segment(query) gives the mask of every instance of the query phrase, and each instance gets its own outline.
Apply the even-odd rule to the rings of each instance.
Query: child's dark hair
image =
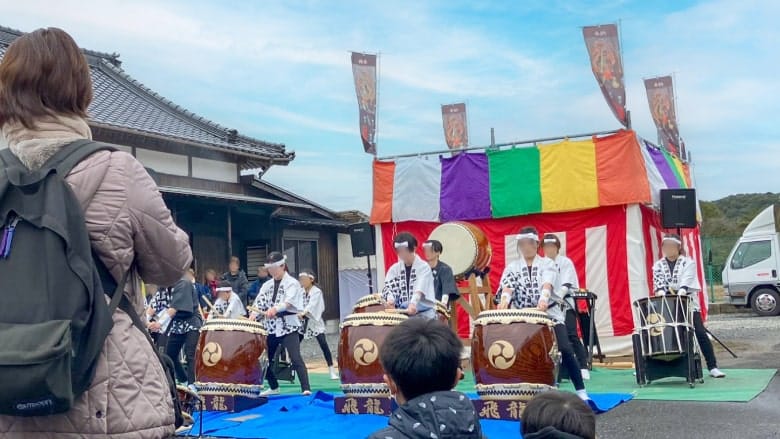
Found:
[[[426,246],[430,246],[431,249],[436,253],[441,254],[443,251],[443,246],[441,242],[437,240],[428,240],[422,245]]]
[[[538,236],[538,232],[536,228],[532,226],[525,226],[520,229],[519,234],[537,234]]]
[[[415,237],[411,233],[407,232],[400,232],[393,240],[395,244],[406,243],[410,251],[415,251],[417,247],[418,243]]]
[[[556,235],[552,234],[545,234],[543,238],[543,241],[544,245],[552,244],[555,245],[560,251],[561,245],[559,238]]]
[[[411,318],[393,329],[386,337],[380,349],[380,361],[385,371],[396,384],[406,400],[410,400],[421,395],[438,391],[449,391],[454,387],[458,373],[462,343],[450,328],[438,321],[421,318]]]
[[[541,430],[547,427],[552,427],[561,432],[567,433],[585,439],[596,439],[596,418],[591,408],[576,395],[568,392],[554,391],[547,391],[536,396],[528,403],[522,415],[521,431],[524,436]]]

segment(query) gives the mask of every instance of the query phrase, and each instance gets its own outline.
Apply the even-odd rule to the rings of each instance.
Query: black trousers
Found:
[[[166,353],[173,361],[175,369],[176,379],[180,382],[186,382],[191,385],[196,381],[195,372],[195,358],[199,334],[199,330],[187,332],[186,334],[169,334],[167,342]],[[185,356],[187,363],[187,367],[186,372],[180,360],[180,353],[182,348],[184,348]]]
[[[555,324],[554,329],[559,351],[561,354],[563,367],[565,367],[574,385],[576,390],[584,390],[585,388],[579,365],[578,363],[568,336],[566,325],[562,324]]]
[[[565,314],[565,324],[569,341],[572,346],[575,355],[581,369],[587,369],[587,361],[588,359],[586,350],[577,333],[577,317],[575,311],[571,309],[568,309]]]
[[[267,339],[268,347],[268,357],[271,362],[275,355],[277,350],[280,346],[288,352],[292,366],[299,380],[303,391],[309,391],[311,390],[306,366],[302,358],[300,350],[300,340],[298,332],[293,332],[282,337],[278,337],[274,335],[268,335]],[[268,366],[265,376],[271,389],[278,389],[279,385],[278,381],[273,372],[272,367]]]
[[[708,369],[712,369],[717,367],[717,362],[712,344],[705,329],[701,313],[697,311],[693,313],[693,322],[695,334],[703,355]]]
[[[333,366],[332,354],[328,345],[326,337],[327,336],[323,333],[316,335],[316,339],[326,361],[327,366],[329,367]],[[300,333],[299,340],[302,342],[304,339],[304,335]]]

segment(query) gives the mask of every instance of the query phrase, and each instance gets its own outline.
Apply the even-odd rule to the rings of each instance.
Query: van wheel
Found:
[[[754,312],[761,316],[775,316],[780,315],[780,294],[775,290],[767,288],[763,288],[758,290],[752,295],[751,306]]]

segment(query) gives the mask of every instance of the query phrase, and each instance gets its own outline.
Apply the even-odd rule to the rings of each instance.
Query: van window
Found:
[[[739,245],[730,264],[732,269],[739,269],[746,268],[768,259],[771,257],[771,241],[757,241],[753,242],[744,242]]]

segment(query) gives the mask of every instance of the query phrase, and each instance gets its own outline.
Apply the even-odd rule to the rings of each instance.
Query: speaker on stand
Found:
[[[677,229],[678,235],[683,228],[695,228],[697,225],[697,206],[695,189],[664,189],[660,191],[661,199],[661,207],[662,227],[668,229]]]
[[[367,273],[369,289],[369,294],[373,294],[373,286],[370,257],[376,254],[376,249],[374,227],[367,222],[355,224],[349,227],[349,231],[351,242],[353,257],[367,257],[368,269]]]

